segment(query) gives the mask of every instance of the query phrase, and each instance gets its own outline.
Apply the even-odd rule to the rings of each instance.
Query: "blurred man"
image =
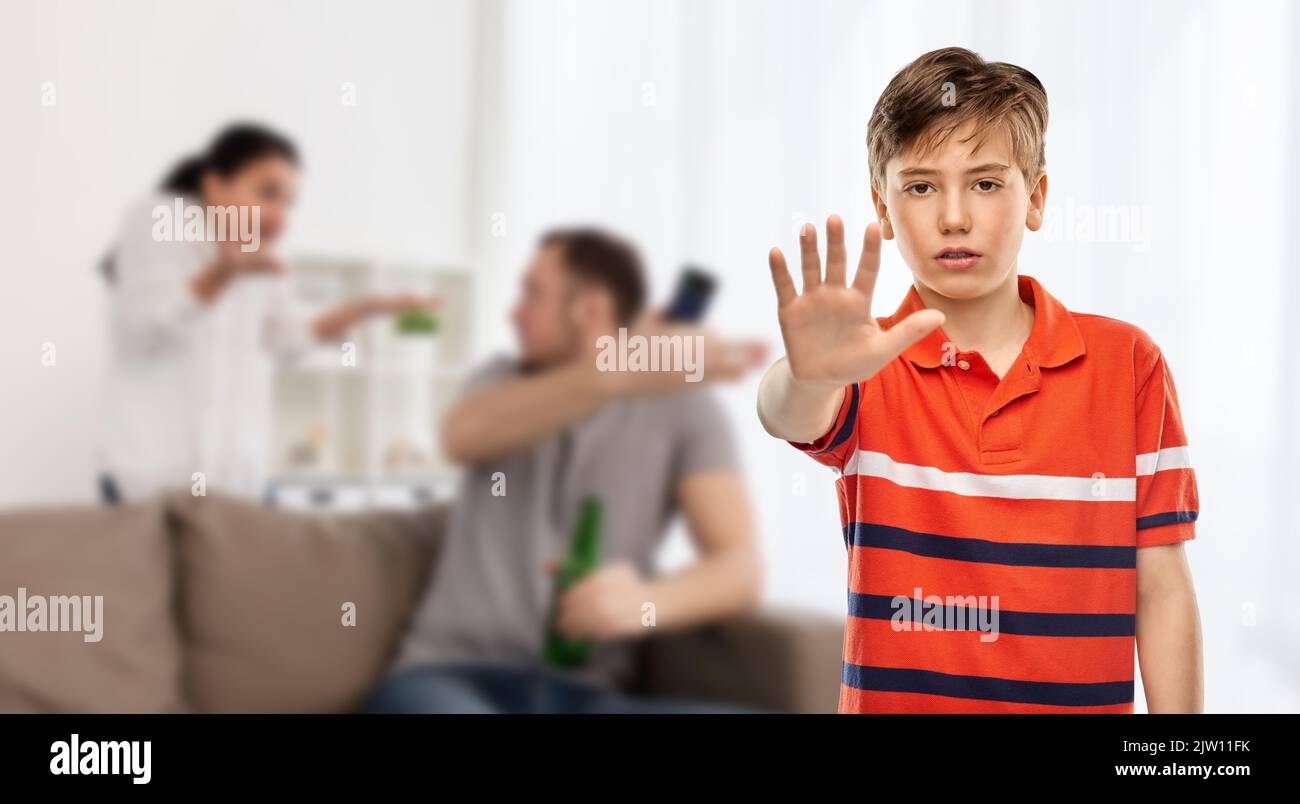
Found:
[[[624,712],[690,708],[687,703],[638,700],[617,691],[630,678],[633,643],[639,637],[738,613],[756,603],[760,565],[731,429],[715,397],[680,370],[612,371],[597,356],[596,343],[630,325],[634,333],[696,337],[698,331],[668,327],[640,314],[647,293],[638,256],[629,245],[597,230],[554,231],[542,239],[530,263],[513,317],[520,355],[495,358],[475,374],[444,422],[443,447],[466,471],[437,567],[390,678],[376,691],[369,712]],[[600,529],[600,566],[559,597],[553,624],[566,639],[591,641],[589,660],[581,668],[561,670],[542,661],[554,586],[551,568],[565,555],[583,499],[598,497],[604,512]],[[758,365],[764,350],[756,343],[728,343],[711,336],[704,339],[703,380],[732,380]],[[673,513],[680,510],[699,555],[692,565],[666,577],[653,576],[653,560]]]

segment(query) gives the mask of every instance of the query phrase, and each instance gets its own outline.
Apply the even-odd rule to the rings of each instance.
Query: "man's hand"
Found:
[[[798,383],[835,389],[868,379],[904,350],[943,323],[944,317],[940,311],[929,309],[917,311],[887,331],[881,329],[871,314],[871,303],[881,255],[881,239],[879,225],[868,225],[858,266],[852,285],[846,286],[846,254],[843,222],[833,214],[827,221],[827,260],[824,280],[818,251],[815,227],[805,223],[800,238],[803,293],[797,294],[780,248],[773,248],[768,257],[778,300],[778,316],[791,373]]]
[[[654,344],[654,338],[672,338],[681,340],[683,357],[693,357],[694,366],[662,366],[656,371],[619,371],[603,372],[615,396],[668,393],[690,389],[701,382],[730,382],[738,380],[762,365],[767,353],[767,346],[762,341],[726,337],[695,324],[676,322],[665,319],[662,311],[655,310],[642,315],[628,330],[629,339],[639,336]],[[596,363],[597,337],[604,333],[593,332],[583,336],[592,348],[591,362]],[[687,377],[697,377],[688,383]]]
[[[633,635],[645,630],[641,624],[641,607],[649,598],[649,586],[629,563],[615,563],[601,568],[579,581],[562,596],[557,624],[561,632],[571,639],[588,639],[603,640]]]

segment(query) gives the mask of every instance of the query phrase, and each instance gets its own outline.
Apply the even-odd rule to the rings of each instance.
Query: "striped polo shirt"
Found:
[[[959,350],[938,328],[865,381],[848,387],[835,423],[820,440],[795,446],[839,472],[836,484],[848,560],[848,611],[839,706],[841,712],[1133,712],[1137,549],[1193,539],[1198,497],[1172,376],[1158,347],[1136,326],[1105,317],[1070,312],[1031,277],[1019,276],[1019,295],[1036,309],[1031,333],[1012,367],[999,379],[978,352]],[[878,322],[886,329],[924,306],[914,286],[896,312]]]

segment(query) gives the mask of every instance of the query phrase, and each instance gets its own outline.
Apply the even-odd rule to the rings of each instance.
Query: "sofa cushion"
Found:
[[[182,710],[180,642],[174,619],[172,557],[160,502],[111,508],[92,506],[30,508],[0,513],[0,712],[138,713]],[[88,604],[75,610],[80,622],[73,618],[73,596]],[[95,599],[102,600],[102,614],[95,618]],[[62,627],[82,630],[56,630],[55,608]],[[24,631],[17,631],[17,618],[22,618]]]
[[[769,611],[759,614],[743,615],[681,631],[670,632],[650,638],[644,642],[642,693],[661,696],[726,702],[778,712],[795,713],[836,713],[842,665],[843,621],[810,613]]]
[[[445,512],[433,507],[418,511],[323,514],[283,511],[221,496],[194,497],[182,491],[167,498],[177,538],[182,628],[185,638],[185,688],[190,702],[200,712],[343,712],[356,710],[385,669],[428,578]],[[344,624],[349,610],[355,613],[354,624]]]

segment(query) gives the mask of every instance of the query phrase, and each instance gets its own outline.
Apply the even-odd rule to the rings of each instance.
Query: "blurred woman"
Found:
[[[282,135],[255,125],[234,125],[219,134],[205,153],[178,164],[154,193],[130,210],[114,245],[102,267],[110,286],[110,354],[102,421],[100,495],[106,503],[139,499],[162,489],[193,486],[201,480],[205,488],[258,499],[264,494],[268,471],[274,361],[293,359],[315,343],[335,341],[352,325],[370,315],[434,306],[435,299],[411,294],[359,299],[323,314],[311,315],[296,304],[274,247],[285,228],[298,186],[300,163],[295,146]]]

